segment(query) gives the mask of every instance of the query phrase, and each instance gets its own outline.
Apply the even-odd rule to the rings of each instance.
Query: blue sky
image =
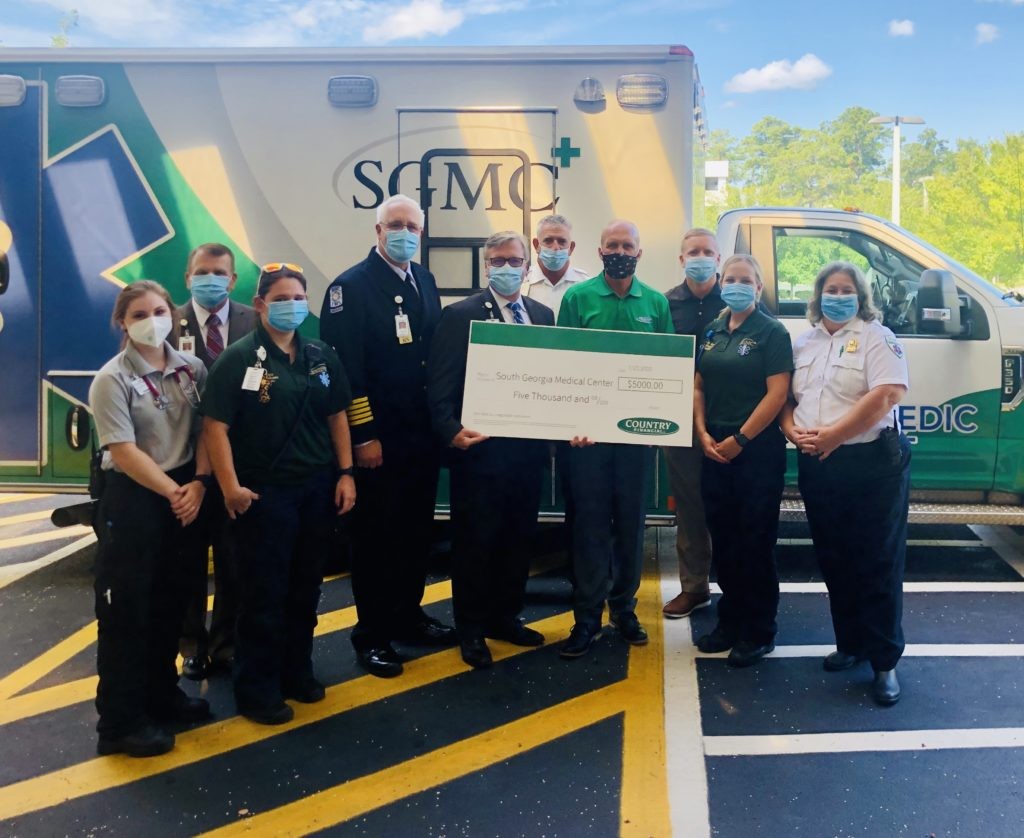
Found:
[[[78,9],[78,25],[69,32],[72,47],[346,46],[683,43],[693,50],[704,82],[710,126],[741,136],[761,117],[771,115],[809,128],[836,116],[846,107],[858,104],[884,114],[919,115],[945,139],[968,137],[985,140],[1024,130],[1024,0],[864,0],[857,2],[826,0],[591,0],[583,3],[566,0],[0,0],[0,42],[4,46],[47,46],[68,8]],[[908,126],[904,137],[913,139],[918,129]]]

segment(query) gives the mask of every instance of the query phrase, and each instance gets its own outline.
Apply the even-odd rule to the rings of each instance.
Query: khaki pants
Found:
[[[711,542],[705,519],[705,513],[701,493],[701,477],[704,455],[699,443],[690,448],[680,447],[662,448],[668,468],[672,492],[676,505],[677,538],[676,542],[681,590],[686,593],[705,594],[709,591],[708,579],[711,563]]]

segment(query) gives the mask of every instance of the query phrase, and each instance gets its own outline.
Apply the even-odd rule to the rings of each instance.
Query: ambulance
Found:
[[[334,275],[365,257],[374,239],[375,210],[387,196],[401,192],[417,199],[427,213],[419,260],[432,271],[447,302],[477,291],[483,281],[480,245],[494,230],[519,229],[529,238],[538,219],[554,211],[572,219],[577,243],[573,264],[596,274],[598,233],[613,216],[635,220],[642,237],[641,279],[664,291],[680,282],[679,238],[704,212],[704,101],[694,56],[685,46],[527,47],[292,50],[0,50],[0,489],[81,490],[87,476],[91,431],[86,395],[93,374],[119,347],[109,320],[117,290],[138,278],[157,279],[182,303],[186,255],[199,242],[222,241],[236,252],[239,278],[233,297],[250,301],[260,263],[285,260],[305,267],[313,312]],[[797,209],[750,209],[725,213],[717,229],[723,253],[753,253],[767,270],[765,302],[795,335],[808,327],[804,314],[812,276],[790,276],[786,267],[802,248],[853,261],[865,268],[887,323],[899,336],[910,363],[912,386],[899,415],[914,444],[913,487],[939,520],[1024,522],[1024,414],[1021,378],[1024,349],[1024,305],[895,224],[856,212]],[[667,520],[668,486],[661,469],[650,491],[651,520]],[[556,479],[545,510],[557,514]],[[303,329],[315,335],[319,326],[312,316]]]

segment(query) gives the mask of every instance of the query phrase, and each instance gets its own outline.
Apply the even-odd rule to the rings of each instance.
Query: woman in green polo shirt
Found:
[[[763,284],[761,268],[752,256],[734,254],[721,268],[721,295],[728,308],[709,326],[699,350],[694,400],[695,432],[705,455],[702,477],[702,494],[712,545],[712,558],[722,595],[717,604],[717,627],[697,640],[698,649],[707,653],[731,650],[727,663],[739,667],[751,665],[774,649],[779,591],[774,555],[786,461],[785,440],[776,420],[787,399],[793,363],[790,337],[784,326],[757,307]]]
[[[233,686],[239,713],[260,724],[282,724],[294,717],[285,697],[308,703],[324,699],[326,689],[314,676],[311,655],[325,552],[330,548],[334,516],[350,511],[355,501],[351,446],[346,410],[351,398],[348,382],[335,351],[322,342],[301,337],[296,330],[308,315],[305,277],[298,265],[276,262],[262,267],[254,307],[260,319],[254,332],[226,348],[211,371],[204,406],[204,439],[235,530],[240,581],[240,597]]]

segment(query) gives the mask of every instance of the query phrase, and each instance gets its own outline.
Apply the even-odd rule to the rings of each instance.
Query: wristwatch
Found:
[[[205,489],[209,489],[214,483],[214,478],[212,474],[196,474],[194,479],[202,484]]]
[[[743,448],[750,442],[749,438],[740,432],[736,432],[733,436],[739,446]]]
[[[350,466],[345,468],[337,468],[337,474],[339,478],[343,476],[354,476],[355,472],[354,467]]]

